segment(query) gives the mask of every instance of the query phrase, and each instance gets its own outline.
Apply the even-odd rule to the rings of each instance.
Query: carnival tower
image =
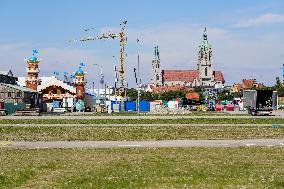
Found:
[[[75,77],[76,95],[76,109],[77,111],[81,111],[84,110],[85,106],[84,100],[85,96],[85,86],[87,82],[85,78],[85,75],[88,73],[83,71],[82,66],[80,66],[78,70],[75,73]],[[81,65],[83,64],[82,62]]]
[[[37,50],[33,50],[33,54],[27,61],[26,59],[27,65],[27,69],[28,77],[26,79],[26,87],[35,90],[37,90],[38,85],[42,84],[41,83],[41,80],[39,78],[39,74],[40,70],[39,67],[39,63],[42,61],[36,57],[36,54],[38,54],[38,52]]]

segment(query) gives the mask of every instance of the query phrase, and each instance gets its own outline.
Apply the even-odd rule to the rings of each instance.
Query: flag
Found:
[[[34,55],[35,54],[39,53],[38,50],[33,50]]]
[[[81,67],[86,66],[83,62],[79,64],[81,65],[79,66],[83,66]]]
[[[68,72],[64,72],[64,75],[68,75]]]

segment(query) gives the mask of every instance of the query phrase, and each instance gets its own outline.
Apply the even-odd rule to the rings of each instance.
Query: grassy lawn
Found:
[[[85,149],[73,149],[31,150],[9,149],[0,149],[0,188],[111,188],[221,188],[284,188],[284,152],[283,148],[264,148],[256,147],[254,148],[220,148],[154,149],[99,149],[95,150]]]
[[[212,127],[208,126],[196,127],[176,126],[160,127],[156,126],[152,127],[34,127],[28,126],[30,127],[0,127],[0,141],[77,141],[75,140],[83,141],[121,141],[125,140],[129,141],[134,140],[182,140],[189,139],[193,140],[208,139],[254,139],[267,138],[271,139],[278,138],[284,138],[284,127],[276,127],[278,128],[260,126],[258,127],[240,127],[224,126]]]
[[[225,118],[192,118],[184,119],[186,118],[176,119],[145,119],[144,120],[142,116],[141,119],[85,119],[34,119],[36,120],[30,119],[18,119],[14,120],[6,119],[1,119],[0,124],[284,124],[284,119],[280,118],[275,118],[269,119],[265,118],[261,119],[253,118],[244,118],[246,119],[238,118],[229,118],[231,117]]]

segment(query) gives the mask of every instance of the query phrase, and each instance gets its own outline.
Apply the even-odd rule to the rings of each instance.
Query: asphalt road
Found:
[[[9,119],[13,120],[18,119],[32,119],[30,120],[37,119],[45,120],[60,119],[85,119],[89,120],[96,119],[102,120],[113,119],[125,119],[123,120],[130,119],[178,119],[190,119],[207,118],[205,119],[211,118],[215,119],[222,118],[228,118],[247,119],[253,119],[251,118],[260,119],[267,119],[280,118],[284,118],[284,116],[193,116],[187,115],[189,116],[173,115],[159,116],[155,116],[151,115],[153,116],[0,116],[0,120],[3,119]]]
[[[21,141],[15,142],[10,142],[0,141],[0,148],[13,148],[36,149],[51,149],[58,148],[62,149],[75,148],[167,148],[172,147],[176,148],[197,147],[252,147],[256,146],[267,147],[279,146],[284,148],[284,139],[256,139],[252,140],[179,140],[157,141],[124,141],[120,142],[112,141],[78,141],[70,142],[64,141],[42,142],[25,142]]]

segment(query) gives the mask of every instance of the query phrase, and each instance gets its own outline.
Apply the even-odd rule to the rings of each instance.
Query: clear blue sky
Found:
[[[75,68],[76,62],[69,61],[68,57],[77,53],[78,65],[80,59],[90,65],[94,62],[105,65],[106,78],[108,82],[112,81],[112,55],[118,55],[118,42],[95,42],[85,45],[79,44],[71,45],[66,42],[72,38],[86,35],[83,30],[90,27],[96,27],[92,34],[96,34],[103,28],[117,28],[122,19],[128,20],[129,42],[127,50],[129,54],[129,70],[135,65],[135,54],[138,48],[134,42],[134,38],[142,36],[141,55],[144,62],[142,70],[145,83],[149,80],[151,59],[153,48],[157,43],[161,45],[162,67],[166,69],[194,69],[197,56],[198,45],[200,42],[204,26],[208,27],[209,38],[215,52],[215,68],[224,71],[228,84],[239,81],[245,77],[255,77],[262,82],[272,84],[284,57],[283,39],[284,29],[284,0],[237,0],[233,1],[223,0],[205,0],[201,1],[185,0],[170,1],[166,0],[110,0],[106,1],[88,0],[48,0],[44,1],[28,0],[0,0],[0,21],[1,25],[0,36],[0,54],[1,70],[12,68],[19,75],[25,75],[23,59],[30,55],[30,51],[35,48],[40,50],[44,59],[42,67],[42,74],[46,75],[50,74],[55,70],[72,72]],[[131,80],[133,72],[129,72],[127,78]],[[271,69],[268,77],[265,71]],[[250,50],[252,58],[247,54]],[[91,73],[89,79],[94,80]],[[265,57],[258,57],[260,54]],[[65,64],[61,68],[60,64]]]

